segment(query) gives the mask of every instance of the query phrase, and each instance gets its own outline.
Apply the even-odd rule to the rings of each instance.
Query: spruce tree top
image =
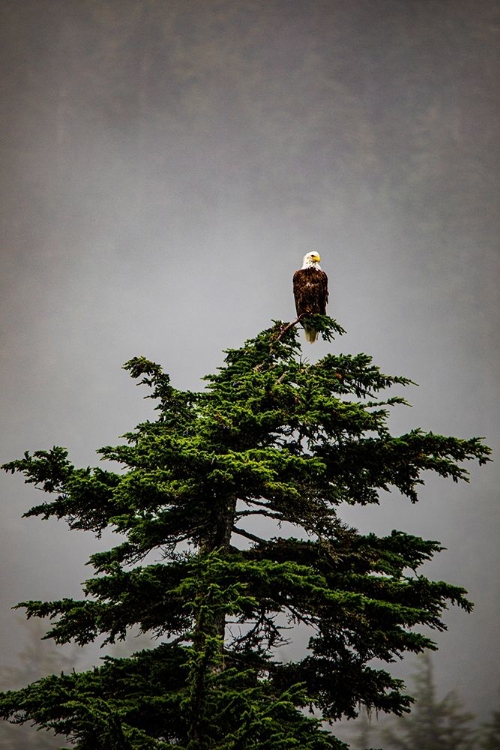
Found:
[[[394,384],[407,385],[411,380],[382,374],[367,355],[328,354],[313,365],[301,358],[296,327],[278,322],[239,349],[228,350],[225,363],[200,392],[178,391],[160,366],[140,356],[125,364],[133,377],[150,388],[159,415],[126,435],[126,444],[101,449],[101,458],[119,463],[118,471],[73,467],[63,448],[35,452],[3,466],[49,493],[50,499],[25,514],[66,519],[70,528],[100,533],[109,526],[123,536],[115,548],[91,556],[96,575],[84,583],[85,599],[21,603],[29,616],[49,617],[54,621],[48,636],[59,642],[88,643],[103,635],[106,643],[125,637],[134,626],[162,640],[156,647],[125,659],[105,659],[103,666],[90,672],[50,677],[0,698],[0,715],[15,721],[33,721],[71,738],[78,748],[270,748],[333,748],[343,746],[300,709],[310,705],[327,721],[355,715],[359,706],[402,714],[412,703],[401,682],[370,663],[375,659],[390,662],[407,652],[435,648],[431,638],[416,626],[443,630],[442,612],[449,602],[471,610],[464,589],[421,576],[419,567],[441,549],[440,544],[394,530],[389,536],[363,535],[342,523],[337,514],[339,503],[379,503],[381,490],[395,489],[415,503],[425,470],[467,482],[464,460],[488,461],[489,449],[477,438],[465,440],[416,430],[392,437],[387,426],[389,409],[405,399],[380,395]],[[300,623],[310,630],[308,651],[285,663],[277,650],[292,635],[289,626]],[[314,316],[328,341],[343,330],[327,316]],[[284,536],[275,525],[287,522],[297,528],[296,536]]]

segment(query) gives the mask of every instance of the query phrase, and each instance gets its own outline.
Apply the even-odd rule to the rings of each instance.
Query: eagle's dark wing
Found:
[[[327,274],[323,271],[319,271],[320,277],[318,280],[320,314],[326,315],[326,305],[327,307],[329,293],[328,292],[328,279]]]
[[[293,278],[293,289],[296,311],[298,316],[302,315],[303,307],[302,290],[303,286],[303,282],[301,278],[302,272],[303,271],[299,270],[294,273]]]
[[[326,306],[328,299],[328,279],[327,275],[324,271],[313,268],[307,268],[296,271],[293,277],[293,288],[297,315],[308,314],[326,314]]]

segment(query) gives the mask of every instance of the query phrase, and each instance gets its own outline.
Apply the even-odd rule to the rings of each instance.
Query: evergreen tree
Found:
[[[461,462],[470,458],[486,463],[489,451],[478,438],[466,440],[415,430],[395,438],[386,426],[390,406],[405,402],[400,396],[380,400],[377,395],[394,384],[407,385],[409,379],[382,374],[367,355],[328,354],[313,365],[301,359],[296,327],[277,323],[240,348],[228,350],[224,366],[207,378],[207,390],[192,392],[175,389],[161,367],[139,356],[125,365],[133,377],[152,389],[149,396],[157,401],[157,419],[140,424],[121,445],[100,449],[101,458],[119,463],[119,471],[72,466],[63,447],[32,453],[5,465],[6,471],[17,472],[51,496],[26,514],[65,519],[70,528],[99,534],[109,526],[124,537],[116,547],[90,556],[96,574],[84,583],[85,600],[23,601],[28,617],[49,617],[54,621],[48,635],[58,643],[88,644],[103,634],[107,645],[124,638],[134,625],[161,640],[156,647],[125,658],[104,657],[103,665],[90,671],[50,676],[0,697],[0,715],[19,723],[30,721],[68,737],[78,750],[183,748],[190,750],[322,749],[346,747],[319,723],[357,715],[358,707],[401,714],[412,704],[402,682],[371,661],[390,662],[400,655],[435,647],[430,637],[414,630],[417,625],[442,630],[441,612],[450,602],[471,610],[464,588],[426,579],[417,569],[441,549],[440,544],[396,531],[387,536],[363,535],[342,523],[336,512],[339,503],[377,504],[380,492],[392,487],[415,502],[422,472],[430,470],[456,481],[468,478]],[[308,649],[294,661],[282,662],[277,651],[297,622],[310,629]],[[331,318],[315,316],[326,340],[343,331]],[[297,529],[297,537],[281,535],[279,530],[285,521]]]
[[[500,709],[493,712],[492,720],[483,726],[481,731],[480,746],[481,750],[500,750]]]
[[[426,653],[420,657],[418,670],[413,677],[414,686],[413,695],[415,703],[410,715],[401,717],[391,726],[382,731],[385,748],[393,748],[397,750],[465,750],[473,750],[477,747],[475,732],[470,726],[474,715],[464,711],[460,700],[453,690],[441,700],[437,699],[430,654]]]
[[[0,690],[4,690],[25,684],[53,672],[68,669],[74,666],[77,659],[76,653],[62,653],[61,649],[51,642],[40,643],[45,629],[41,620],[33,619],[29,621],[21,620],[21,625],[26,629],[28,638],[26,645],[20,654],[16,666],[0,665]],[[57,739],[50,733],[46,731],[36,731],[27,724],[20,728],[4,720],[0,720],[0,750],[53,750],[58,747]]]

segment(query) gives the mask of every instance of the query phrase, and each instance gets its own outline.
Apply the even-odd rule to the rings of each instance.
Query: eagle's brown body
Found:
[[[297,315],[318,314],[325,315],[328,298],[328,278],[326,273],[319,268],[314,266],[309,266],[296,271],[293,277],[293,288]],[[306,339],[311,343],[315,341],[317,337],[317,331],[309,326],[308,327],[307,320],[301,320],[305,331]]]

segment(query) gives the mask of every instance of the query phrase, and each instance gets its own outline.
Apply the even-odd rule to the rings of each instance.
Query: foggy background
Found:
[[[395,433],[416,427],[461,437],[482,436],[499,455],[499,155],[500,3],[487,0],[0,0],[1,107],[0,111],[1,187],[1,462],[19,458],[24,451],[65,445],[76,465],[96,464],[95,449],[111,443],[151,414],[151,405],[120,365],[139,354],[161,363],[178,389],[202,389],[201,377],[221,364],[223,348],[236,347],[276,320],[295,318],[290,279],[307,251],[318,250],[331,287],[329,312],[348,332],[333,344],[318,343],[303,350],[312,361],[329,351],[368,352],[386,373],[406,375],[420,384],[404,391],[414,408],[399,407],[391,421]],[[432,577],[465,586],[476,606],[472,616],[453,609],[445,616],[451,630],[437,637],[436,675],[439,691],[457,688],[468,707],[483,718],[500,703],[499,467],[496,462],[473,472],[470,486],[430,479],[416,507],[394,493],[378,508],[341,509],[342,517],[363,531],[388,532],[394,528],[440,540],[447,549],[424,570]],[[110,546],[110,534],[99,542],[60,523],[20,518],[41,497],[18,476],[1,475],[0,663],[15,666],[29,636],[10,607],[21,600],[80,597],[80,583],[93,572],[83,565],[94,550]]]

